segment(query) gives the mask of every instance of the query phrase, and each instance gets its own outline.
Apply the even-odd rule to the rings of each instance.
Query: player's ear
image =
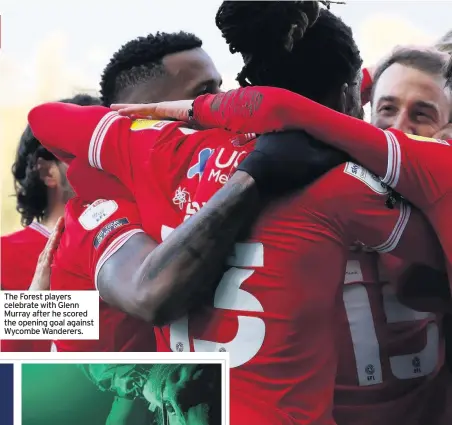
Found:
[[[48,188],[54,188],[58,186],[60,175],[60,171],[55,161],[53,160],[47,160],[43,158],[37,158],[37,170],[41,179]]]
[[[339,95],[339,99],[338,110],[339,112],[346,113],[348,105],[348,93],[349,87],[347,83],[344,83],[341,87]]]

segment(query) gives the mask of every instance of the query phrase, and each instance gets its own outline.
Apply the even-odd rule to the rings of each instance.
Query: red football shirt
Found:
[[[232,130],[244,132],[249,131],[265,132],[285,128],[302,128],[319,138],[346,151],[379,174],[385,176],[384,181],[394,186],[403,194],[421,207],[426,208],[419,196],[434,195],[434,208],[439,208],[439,202],[445,202],[437,190],[444,186],[441,180],[433,179],[434,175],[441,178],[429,161],[436,151],[435,160],[442,162],[445,170],[448,142],[401,134],[394,130],[383,132],[365,123],[338,113],[292,93],[275,89],[252,87],[224,95],[221,99],[207,96],[199,101],[196,117],[201,124],[207,126],[226,126]],[[349,373],[344,369],[344,364],[340,364],[340,369],[348,379],[348,385],[341,385],[336,393],[340,395],[336,402],[338,419],[347,424],[356,424],[383,417],[384,423],[390,418],[396,423],[423,423],[437,420],[449,424],[452,412],[445,412],[444,406],[448,403],[444,387],[451,384],[444,367],[437,373],[443,361],[440,348],[437,367],[425,380],[418,378],[414,380],[386,380],[381,384],[389,386],[387,391],[382,388],[381,395],[399,396],[406,387],[412,385],[405,397],[397,397],[392,404],[378,397],[379,391],[369,391],[367,387],[354,389]],[[390,348],[411,346],[415,343],[425,357],[430,351],[430,356],[420,362],[427,363],[427,371],[433,367],[435,351],[430,348],[435,346],[435,323],[431,321],[432,316],[428,315],[424,320],[413,322],[412,341],[403,345],[403,340],[392,339]],[[360,407],[351,404],[355,390],[361,394],[355,399],[370,402]],[[430,409],[418,410],[427,404],[437,413],[444,415],[440,418],[433,418]],[[425,168],[426,151],[430,152],[427,161],[433,167]],[[413,365],[419,362],[421,358],[413,358]],[[434,225],[436,221],[432,215],[428,214]],[[435,227],[439,234],[441,229],[437,223]],[[440,330],[439,345],[443,345]],[[405,158],[405,169],[402,162],[399,158]],[[424,313],[415,313],[415,317],[420,317]],[[401,189],[401,182],[406,182]],[[388,376],[393,376],[390,369]],[[411,310],[404,308],[405,313]]]
[[[351,252],[348,258],[341,304],[335,325],[339,357],[334,400],[334,416],[338,424],[357,425],[368,425],[395,424],[417,425],[425,423],[440,424],[445,420],[447,401],[444,396],[450,377],[444,364],[444,342],[441,316],[415,311],[401,304],[386,277],[386,269],[394,270],[399,267],[400,260],[390,255],[382,255],[383,268],[376,253],[366,252]]]
[[[40,223],[34,222],[31,225],[17,232],[1,237],[1,290],[17,290],[24,291],[28,290],[33,278],[39,256],[45,246],[50,235],[50,231]],[[40,340],[6,340],[1,342],[1,351],[8,352],[46,352],[50,351],[50,341]]]
[[[192,203],[189,196],[186,195],[190,193],[184,189],[186,188],[181,187],[176,189],[176,195],[174,198],[176,204],[183,207],[186,202],[187,204],[187,208],[186,210],[187,214],[193,213],[193,211],[196,211],[202,203],[202,198],[196,198]],[[401,212],[397,217],[397,225],[394,229],[394,232],[391,232],[390,238],[385,241],[385,243],[381,244],[380,249],[385,250],[390,250],[398,241],[399,230],[398,229],[403,228],[406,218],[408,209],[403,209],[402,207]],[[212,170],[208,171],[204,178],[208,180],[206,181],[224,183],[227,179],[228,174],[222,172],[221,168],[227,168],[223,164],[233,163],[235,160],[232,155],[225,163],[221,162],[221,166],[217,164],[219,168]],[[183,341],[177,341],[174,348],[181,351],[187,348],[187,344]],[[356,172],[361,170],[355,166],[350,166],[349,173],[353,174],[353,169]],[[280,412],[280,417],[283,422],[287,414]],[[234,414],[237,421],[239,415],[237,409],[233,409],[233,412],[237,412]],[[369,175],[371,178],[366,184],[373,182],[375,185],[375,178]],[[143,122],[146,126],[153,125],[153,123]],[[272,416],[269,412],[264,416],[268,418]],[[232,397],[232,400],[237,400],[237,397]],[[240,395],[240,398],[243,402],[243,397],[244,396]],[[363,177],[362,172],[357,174]],[[202,171],[200,166],[197,170]],[[259,409],[263,409],[262,405]],[[365,173],[364,177],[368,175]],[[197,174],[201,175],[201,172]]]
[[[78,197],[71,199],[65,208],[65,229],[52,266],[51,290],[94,290],[97,264],[121,246],[132,236],[141,230],[139,215],[131,194],[114,177],[89,166],[86,161],[76,159],[71,162],[67,172],[67,176]],[[54,341],[53,350],[64,351],[155,351],[156,345],[152,326],[125,314],[100,300],[99,341],[71,340]],[[91,224],[86,224],[87,219]]]
[[[96,290],[96,278],[98,271],[107,258],[121,247],[130,237],[139,232],[144,232],[141,228],[140,219],[136,206],[133,202],[124,199],[106,200],[100,199],[88,204],[80,198],[74,198],[67,203],[65,213],[65,230],[55,257],[51,277],[51,290]],[[103,352],[123,351],[144,352],[155,351],[155,338],[153,327],[147,323],[114,308],[100,300],[100,315],[99,340],[55,340],[53,350],[58,351],[80,351]]]
[[[253,131],[263,133],[284,128],[302,128],[315,137],[331,145],[348,153],[359,162],[378,175],[383,177],[382,181],[392,187],[423,211],[431,223],[439,238],[445,254],[449,276],[452,272],[452,238],[449,229],[449,212],[452,208],[452,179],[448,179],[452,157],[452,152],[449,142],[441,140],[406,134],[394,129],[383,131],[370,124],[330,109],[311,100],[286,90],[269,87],[250,87],[219,95],[204,95],[195,101],[195,116],[201,125],[208,127],[225,127],[234,131],[245,132]]]
[[[302,194],[279,201],[267,209],[257,222],[250,240],[236,245],[235,254],[227,261],[231,268],[224,276],[218,287],[212,309],[206,309],[204,314],[182,319],[161,330],[168,349],[175,351],[230,351],[231,357],[231,424],[240,424],[245,402],[247,412],[256,412],[251,418],[262,421],[262,417],[273,418],[267,423],[330,424],[337,359],[335,340],[336,309],[342,287],[340,283],[344,275],[349,245],[357,239],[381,252],[393,252],[415,261],[430,258],[433,264],[441,260],[438,246],[429,226],[418,213],[405,204],[394,210],[385,207],[387,192],[375,176],[355,164],[348,163],[333,170],[311,186]],[[237,163],[253,145],[249,144],[246,148],[222,147],[207,162],[202,180],[195,197],[186,207],[187,217],[195,213],[224,182]],[[420,240],[425,244],[420,252],[412,249]],[[165,226],[165,234],[170,232],[169,226]]]
[[[100,194],[108,200],[124,197],[124,185],[133,196],[138,208],[143,229],[157,242],[162,241],[162,222],[174,228],[180,224],[185,213],[184,209],[196,190],[206,162],[216,147],[238,137],[224,130],[215,130],[199,132],[182,126],[185,124],[165,121],[140,120],[132,121],[102,107],[71,107],[77,105],[57,104],[41,105],[32,111],[29,118],[32,129],[46,147],[58,154],[60,158],[70,163],[67,177],[82,200],[95,200]],[[76,262],[76,257],[69,254],[72,244],[62,247],[55,262],[67,274],[80,269],[80,261]],[[85,236],[80,226],[71,224],[65,231],[77,240]],[[107,175],[99,170],[110,173],[124,184],[118,187],[111,181],[103,181]],[[57,276],[51,280],[61,289],[65,277]],[[105,262],[115,250],[105,249]],[[83,283],[72,280],[71,287],[82,287]],[[62,340],[57,348],[61,350],[66,343]],[[88,162],[94,169],[85,169]],[[59,126],[51,125],[56,118]],[[90,275],[84,272],[84,278]]]
[[[29,122],[33,132],[43,145],[69,163],[75,157],[89,162],[91,166],[109,173],[118,178],[133,195],[141,215],[143,228],[157,243],[161,241],[161,222],[174,227],[180,223],[183,205],[195,191],[203,172],[205,164],[215,148],[229,142],[234,135],[224,130],[213,130],[198,132],[186,127],[186,123],[165,121],[141,120],[133,121],[126,117],[122,117],[106,108],[98,106],[81,107],[77,105],[58,103],[49,103],[34,108],[29,115]]]

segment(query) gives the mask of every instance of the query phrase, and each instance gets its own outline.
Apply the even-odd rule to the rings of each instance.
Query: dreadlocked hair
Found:
[[[338,17],[319,5],[331,2],[306,1],[224,1],[216,14],[216,24],[229,46],[231,53],[241,53],[245,64],[236,79],[241,86],[256,85],[274,86],[290,90],[320,102],[333,91],[338,89],[345,83],[352,83],[361,68],[362,60],[350,28]]]
[[[47,190],[46,186],[40,177],[37,167],[38,158],[42,158],[49,161],[57,161],[54,155],[44,148],[34,136],[29,126],[27,126],[21,136],[16,153],[16,157],[12,167],[12,172],[14,180],[15,194],[17,200],[16,205],[16,209],[21,216],[21,223],[24,227],[30,225],[34,220],[41,221],[46,213],[48,201]],[[100,105],[100,100],[89,95],[85,94],[80,94],[73,97],[60,100],[60,102],[77,104],[81,106]]]
[[[138,84],[165,74],[165,70],[162,64],[162,59],[167,55],[197,48],[202,47],[202,41],[193,34],[181,31],[176,33],[171,33],[157,32],[154,36],[152,33],[145,37],[139,37],[126,43],[115,53],[103,72],[100,84],[101,101],[103,106],[109,106],[116,101],[121,92],[126,88],[135,86]]]

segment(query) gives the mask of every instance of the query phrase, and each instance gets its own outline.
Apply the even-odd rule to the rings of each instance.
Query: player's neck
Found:
[[[64,205],[62,210],[58,212],[56,211],[52,211],[52,212],[48,214],[42,219],[41,224],[51,231],[55,228],[57,221],[59,217],[63,216],[64,212]]]
[[[64,215],[65,204],[55,199],[51,196],[49,196],[49,203],[47,211],[41,222],[41,224],[51,231],[54,229],[58,219]]]

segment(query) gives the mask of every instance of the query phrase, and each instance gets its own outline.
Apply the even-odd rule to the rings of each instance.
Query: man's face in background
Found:
[[[439,76],[436,77],[425,72],[403,65],[396,63],[389,67],[382,73],[375,86],[372,102],[372,123],[379,128],[395,128],[406,133],[427,137],[432,137],[449,122],[450,113],[452,104],[450,91],[445,88],[446,83],[445,79]]]

